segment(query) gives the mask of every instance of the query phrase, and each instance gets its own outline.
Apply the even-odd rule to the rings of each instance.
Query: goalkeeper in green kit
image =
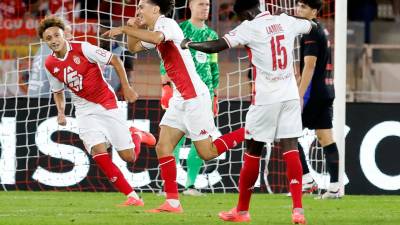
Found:
[[[218,36],[216,32],[208,27],[205,23],[209,16],[210,4],[210,0],[189,0],[189,7],[191,11],[191,18],[179,24],[184,34],[185,38],[189,38],[193,41],[198,42],[204,41],[217,40]],[[218,54],[208,54],[192,49],[190,49],[195,65],[197,73],[199,74],[202,80],[208,87],[213,104],[213,110],[215,117],[218,113],[218,105],[217,90],[219,83],[219,79]],[[201,158],[198,155],[194,145],[192,143],[187,160],[187,181],[185,187],[184,195],[201,196],[203,194],[194,188],[195,181],[203,162]],[[166,73],[163,63],[161,62],[160,68],[162,87],[161,107],[164,109],[168,108],[168,104],[173,92],[173,86]],[[176,162],[179,163],[179,157],[180,149],[185,142],[185,137],[183,137],[177,145],[174,151]]]

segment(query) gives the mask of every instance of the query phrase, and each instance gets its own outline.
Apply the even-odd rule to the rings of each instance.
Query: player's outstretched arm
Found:
[[[229,48],[229,46],[225,39],[221,38],[221,39],[211,41],[199,42],[193,42],[189,39],[184,39],[181,43],[181,48],[184,49],[192,48],[193,49],[207,53],[216,53],[224,50],[228,48]]]
[[[121,84],[122,91],[125,99],[127,102],[131,103],[135,102],[138,98],[138,95],[134,89],[130,86],[126,73],[125,69],[124,69],[122,61],[117,56],[113,55],[112,56],[110,63],[114,68],[120,80]]]
[[[65,101],[64,92],[62,89],[61,91],[55,92],[53,93],[54,99],[58,113],[57,116],[57,120],[58,124],[64,126],[66,125],[65,108]]]

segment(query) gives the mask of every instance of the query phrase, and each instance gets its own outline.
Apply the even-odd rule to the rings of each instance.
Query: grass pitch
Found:
[[[133,207],[119,208],[115,206],[125,200],[124,196],[118,193],[65,192],[0,192],[0,225],[84,225],[88,224],[99,225],[109,225],[113,224],[120,225],[134,225],[138,224],[149,225],[178,225],[182,224],[199,225],[230,224],[219,220],[217,215],[220,210],[228,210],[236,204],[238,194],[209,194],[204,197],[190,197],[182,196],[181,199],[185,212],[181,214],[155,214],[145,213],[144,210],[156,207],[163,202],[164,198],[148,192],[142,195],[145,201],[145,207]],[[400,225],[400,196],[346,196],[340,200],[315,200],[313,196],[305,195],[304,200],[304,207],[309,225]],[[253,194],[251,209],[252,224],[274,225],[291,224],[290,210],[291,204],[290,198],[283,195]]]

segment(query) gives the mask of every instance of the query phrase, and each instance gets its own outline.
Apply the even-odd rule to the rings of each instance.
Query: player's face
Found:
[[[63,30],[58,27],[50,27],[45,30],[43,34],[43,39],[47,44],[51,50],[55,52],[59,52],[63,50],[66,46],[65,41],[64,34]]]
[[[309,19],[312,19],[313,17],[314,11],[317,11],[315,10],[314,10],[307,5],[303,3],[299,2],[297,4],[296,10],[296,14],[297,16]]]
[[[155,19],[158,18],[159,14],[159,10],[157,10],[157,6],[153,4],[148,0],[140,0],[138,5],[137,12],[137,17],[139,17],[141,19],[142,23],[148,26],[152,25],[153,22],[154,24]]]
[[[192,18],[194,18],[200,20],[207,20],[209,16],[210,5],[210,1],[208,0],[192,0],[190,3],[189,7],[190,7]]]

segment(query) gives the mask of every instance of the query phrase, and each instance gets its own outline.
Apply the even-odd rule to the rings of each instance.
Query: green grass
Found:
[[[218,219],[217,213],[222,210],[228,210],[236,204],[238,194],[209,194],[205,197],[181,197],[185,212],[179,215],[163,214],[153,214],[145,213],[143,209],[149,209],[158,206],[164,199],[148,192],[142,195],[146,205],[142,208],[135,207],[119,208],[114,206],[125,199],[121,194],[115,193],[63,192],[21,192],[0,192],[0,225],[32,225],[94,224],[98,225],[105,224],[109,225],[113,224],[120,225],[126,224],[133,225],[139,224],[150,225],[160,225],[164,224],[177,225],[181,224],[202,225],[228,224]],[[305,196],[304,203],[308,224],[323,225],[400,225],[400,196],[346,196],[340,200],[332,200],[326,201],[316,200],[311,196]],[[251,210],[252,222],[249,224],[268,224],[273,225],[290,224],[290,198],[282,195],[255,194],[252,199]]]

